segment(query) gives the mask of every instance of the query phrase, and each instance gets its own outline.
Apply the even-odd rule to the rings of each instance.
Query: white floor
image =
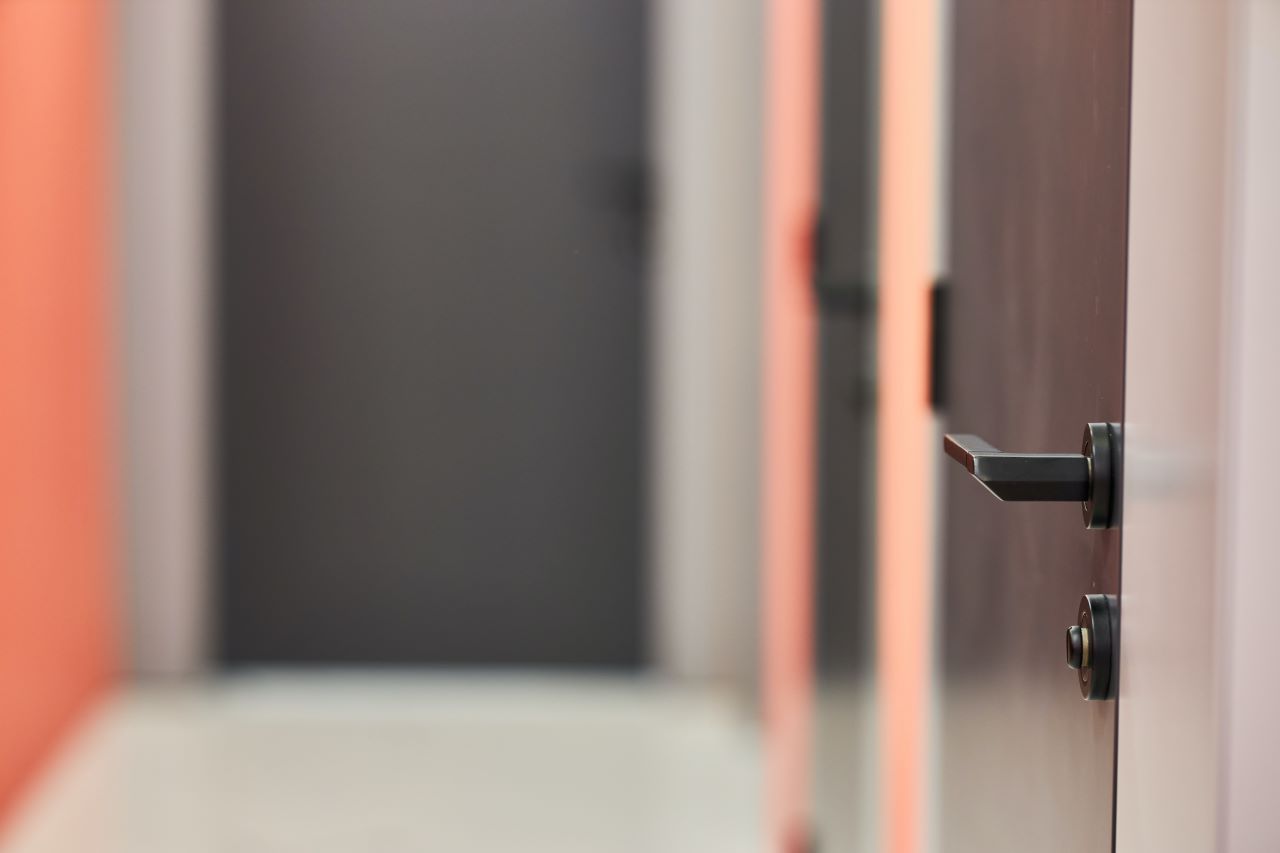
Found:
[[[179,688],[131,688],[108,702],[80,731],[23,806],[0,848],[11,853],[386,853],[441,851],[750,853],[763,850],[760,746],[757,728],[727,696],[633,680],[520,676],[262,673]]]

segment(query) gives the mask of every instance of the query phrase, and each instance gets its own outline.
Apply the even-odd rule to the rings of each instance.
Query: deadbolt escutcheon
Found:
[[[1083,596],[1080,601],[1075,624],[1068,628],[1066,634],[1067,663],[1076,673],[1082,698],[1091,701],[1114,699],[1118,680],[1116,653],[1118,645],[1119,617],[1116,597],[1111,595],[1094,594]]]

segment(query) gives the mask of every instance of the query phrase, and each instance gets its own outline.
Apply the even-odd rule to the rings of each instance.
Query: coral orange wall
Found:
[[[67,728],[107,684],[114,667],[109,389],[107,182],[108,5],[98,0],[0,0],[0,818]]]
[[[813,570],[815,525],[816,335],[811,248],[817,208],[819,140],[820,14],[817,0],[772,0],[767,9],[765,168],[764,424],[763,523],[764,708],[766,720],[769,829],[772,850],[789,853],[807,848],[813,676]]]
[[[937,271],[936,225],[939,211],[940,9],[939,0],[898,0],[880,5],[880,110],[878,242],[878,471],[893,473],[877,479],[877,663],[880,745],[879,791],[882,798],[882,849],[891,853],[917,853],[926,848],[926,767],[930,673],[932,576],[936,534],[933,525],[934,475],[940,439],[928,401],[929,290]]]

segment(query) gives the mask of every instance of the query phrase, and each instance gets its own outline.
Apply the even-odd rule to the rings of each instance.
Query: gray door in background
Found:
[[[228,662],[359,662],[636,665],[642,658],[641,509],[641,388],[645,13],[643,0],[271,0],[233,0],[220,5],[220,497],[221,649]]]

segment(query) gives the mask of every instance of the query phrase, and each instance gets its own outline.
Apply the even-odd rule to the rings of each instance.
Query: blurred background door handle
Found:
[[[965,466],[966,470],[990,492],[1002,501],[1082,501],[1086,528],[1097,529],[1110,526],[1113,485],[1113,457],[1118,441],[1119,425],[1092,422],[1085,428],[1082,453],[1017,453],[1001,451],[980,437],[968,434],[948,434],[943,438],[946,453]]]

